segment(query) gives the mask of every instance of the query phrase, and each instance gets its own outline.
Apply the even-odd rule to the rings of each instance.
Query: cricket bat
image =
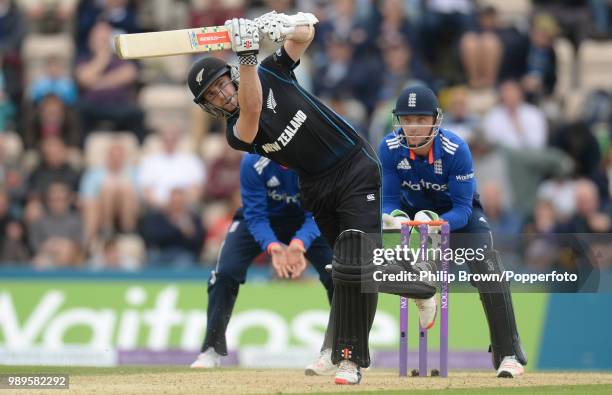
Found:
[[[224,26],[214,26],[189,29],[129,34],[122,34],[115,36],[115,50],[119,58],[124,59],[135,59],[196,53],[231,49],[231,43],[228,31]]]
[[[116,53],[120,59],[135,59],[196,53],[225,50],[231,49],[231,41],[229,31],[223,26],[213,26],[188,29],[117,35],[114,39]],[[283,27],[285,34],[291,34],[298,25],[313,25],[319,21],[313,14],[300,12],[291,16],[284,16],[286,23]]]

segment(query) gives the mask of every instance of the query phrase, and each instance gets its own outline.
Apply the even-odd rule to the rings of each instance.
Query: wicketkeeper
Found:
[[[500,273],[504,270],[498,252],[494,249],[491,231],[479,200],[470,150],[467,144],[458,136],[449,130],[441,128],[442,113],[435,95],[430,89],[422,86],[411,86],[402,91],[393,110],[393,131],[386,136],[380,144],[379,151],[383,167],[383,212],[389,214],[396,210],[402,210],[412,217],[421,210],[430,210],[440,214],[450,224],[451,236],[451,248],[467,248],[484,251],[484,259],[467,261],[471,273]],[[517,377],[524,373],[523,365],[527,365],[527,357],[522,348],[515,320],[510,290],[506,282],[474,284],[478,289],[489,327],[493,363],[499,377]],[[389,215],[384,216],[387,221],[394,221]]]

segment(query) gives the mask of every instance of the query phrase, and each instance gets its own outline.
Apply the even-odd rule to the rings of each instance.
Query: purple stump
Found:
[[[408,299],[404,297],[400,297],[400,337],[399,360],[399,375],[403,377],[407,376],[408,350]]]
[[[448,313],[449,295],[449,284],[448,280],[449,262],[446,258],[446,254],[442,254],[442,273],[444,277],[441,287],[440,298],[441,323],[440,334],[440,377],[448,377],[448,341],[449,319]],[[449,232],[450,228],[448,222],[441,225],[441,248],[444,250],[449,247]]]
[[[408,299],[404,297],[400,297],[400,336],[399,359],[399,375],[403,377],[407,376],[408,366]],[[401,225],[401,246],[409,246],[409,227],[406,225]]]
[[[428,349],[427,342],[427,330],[419,326],[419,377],[426,377],[428,373],[427,364],[427,347]]]
[[[427,330],[421,327],[419,322],[419,377],[427,377]],[[418,226],[419,233],[420,239],[420,259],[424,261],[428,260],[428,247],[429,233],[429,228],[427,224],[423,224]]]

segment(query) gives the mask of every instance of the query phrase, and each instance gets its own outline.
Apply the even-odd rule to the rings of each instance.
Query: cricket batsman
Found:
[[[208,301],[206,334],[199,357],[191,364],[191,368],[214,368],[219,366],[221,356],[227,356],[226,331],[238,293],[240,285],[245,282],[247,271],[252,262],[262,251],[266,251],[271,257],[273,267],[279,277],[297,279],[306,267],[306,258],[314,266],[331,302],[333,293],[332,277],[324,268],[332,261],[332,250],[321,234],[311,214],[301,208],[297,174],[264,157],[254,154],[246,154],[241,162],[240,181],[243,207],[236,212],[220,252],[216,268],[212,271],[208,284]],[[337,368],[331,363],[331,338],[327,332],[319,360],[306,368],[306,374],[313,375],[333,374]]]
[[[333,248],[332,273],[334,288],[330,318],[333,335],[332,363],[339,366],[334,379],[337,384],[358,384],[361,379],[360,369],[370,365],[368,340],[377,305],[377,292],[364,292],[373,288],[373,249],[382,247],[381,226],[381,167],[375,151],[358,134],[355,129],[319,100],[299,85],[293,71],[314,37],[316,18],[311,14],[300,13],[291,16],[271,12],[253,20],[240,18],[226,21],[225,26],[229,30],[233,51],[238,55],[239,67],[231,66],[214,57],[206,57],[194,63],[187,79],[195,103],[210,114],[227,120],[226,136],[230,146],[236,149],[260,155],[296,171],[299,177],[302,207],[312,213],[321,232]],[[406,283],[400,293],[418,299],[430,299],[435,293],[435,286],[422,282]],[[282,44],[275,52],[258,63],[259,33],[270,40]]]
[[[394,210],[401,210],[413,218],[422,210],[429,210],[441,214],[441,218],[449,223],[451,234],[451,248],[483,249],[484,260],[467,262],[471,273],[501,273],[503,268],[499,255],[493,246],[491,231],[479,200],[470,149],[461,138],[449,130],[441,129],[442,115],[437,98],[431,90],[423,86],[410,86],[402,91],[393,110],[393,131],[384,138],[379,147],[379,153],[383,167],[383,210],[387,219]],[[521,377],[528,358],[522,348],[515,320],[510,290],[507,283],[495,283],[493,290],[490,284],[476,283],[489,327],[492,357],[497,377]]]

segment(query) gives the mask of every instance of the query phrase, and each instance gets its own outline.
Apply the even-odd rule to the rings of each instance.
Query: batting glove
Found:
[[[252,20],[241,18],[234,18],[225,22],[225,26],[230,34],[232,46],[232,50],[238,55],[240,64],[245,65],[257,65],[257,58],[256,56],[259,51],[259,31],[256,24]]]
[[[285,14],[272,11],[254,19],[254,21],[261,33],[271,41],[278,43],[284,41],[288,32],[290,31],[291,27],[289,19]]]
[[[311,26],[318,22],[318,20],[313,14],[301,12],[295,15],[289,16],[283,13],[276,13],[276,11],[272,11],[254,19],[261,33],[270,40],[277,43],[284,41],[294,30],[298,26]]]

